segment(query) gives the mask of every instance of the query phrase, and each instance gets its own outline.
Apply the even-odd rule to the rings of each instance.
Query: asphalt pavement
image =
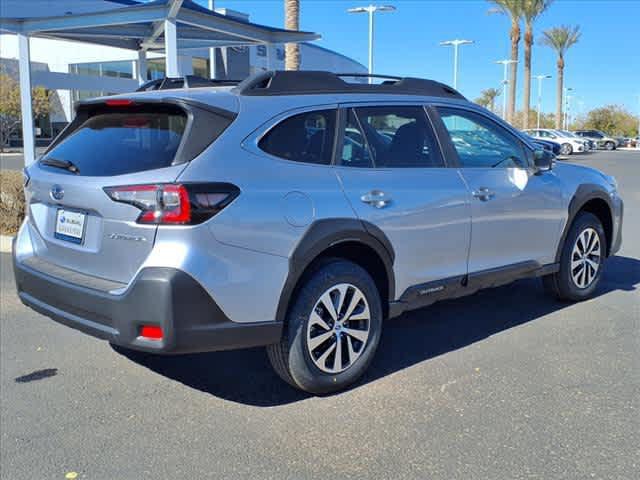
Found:
[[[0,153],[0,169],[5,170],[22,170],[24,167],[24,155],[20,152],[10,151]],[[45,148],[39,147],[36,150],[36,154],[39,155],[44,152]]]
[[[617,177],[626,203],[623,248],[616,257],[609,259],[597,298],[580,304],[563,304],[546,296],[538,280],[527,280],[462,299],[440,303],[387,322],[377,356],[365,378],[350,390],[330,397],[312,397],[294,390],[276,378],[262,349],[174,357],[124,356],[102,342],[60,325],[22,306],[16,297],[9,255],[1,255],[0,384],[0,478],[5,479],[62,479],[74,471],[79,479],[145,479],[258,478],[313,479],[317,478],[420,479],[640,479],[640,153],[630,152],[599,153],[571,158],[572,162],[595,166]]]

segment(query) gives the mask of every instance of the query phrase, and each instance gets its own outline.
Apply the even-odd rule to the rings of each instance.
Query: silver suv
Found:
[[[159,90],[92,100],[78,105],[76,119],[25,174],[28,215],[14,243],[15,278],[21,301],[57,321],[127,349],[166,354],[264,346],[277,373],[292,386],[317,394],[343,389],[363,374],[376,352],[384,320],[443,299],[461,296],[526,277],[542,277],[547,289],[562,299],[577,301],[592,297],[601,278],[605,259],[620,249],[623,206],[613,178],[583,166],[553,163],[550,153],[535,148],[527,137],[449,87],[431,80],[390,78],[378,84],[358,83],[328,72],[277,72],[256,75],[234,87]]]
[[[574,132],[577,136],[588,139],[596,143],[598,148],[606,149],[610,151],[614,150],[619,146],[619,142],[615,139],[609,136],[601,131],[595,130],[578,130]]]

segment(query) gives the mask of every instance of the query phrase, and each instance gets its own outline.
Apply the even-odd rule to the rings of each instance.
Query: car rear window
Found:
[[[65,139],[42,157],[41,163],[71,162],[80,176],[112,176],[161,168],[170,166],[175,158],[187,125],[187,115],[178,108],[167,107],[127,112],[126,110],[110,111],[102,111],[90,117]],[[46,169],[56,168],[42,165]],[[55,169],[59,172],[65,170]]]

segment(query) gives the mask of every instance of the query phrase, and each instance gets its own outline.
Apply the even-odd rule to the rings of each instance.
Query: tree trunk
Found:
[[[510,79],[508,105],[507,120],[512,123],[515,115],[517,72],[518,64],[513,62],[510,66]],[[519,43],[521,36],[519,23],[519,19],[512,20],[511,37],[511,60],[517,63],[519,52]]]
[[[563,79],[564,61],[562,57],[559,57],[557,61],[557,91],[556,108],[555,129],[562,129],[563,111]]]
[[[523,98],[523,117],[522,128],[526,130],[529,126],[530,103],[531,89],[531,63],[532,51],[533,37],[532,24],[527,22],[524,39],[524,75]]]
[[[285,0],[285,28],[288,30],[292,30],[299,31],[299,0]],[[285,47],[285,70],[300,70],[300,56],[299,45],[288,43]]]

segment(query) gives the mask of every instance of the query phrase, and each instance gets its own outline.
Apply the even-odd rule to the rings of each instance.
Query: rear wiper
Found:
[[[67,170],[75,174],[77,174],[80,172],[76,165],[69,161],[60,159],[52,158],[46,158],[41,160],[40,159],[40,163],[44,165],[50,166]]]

